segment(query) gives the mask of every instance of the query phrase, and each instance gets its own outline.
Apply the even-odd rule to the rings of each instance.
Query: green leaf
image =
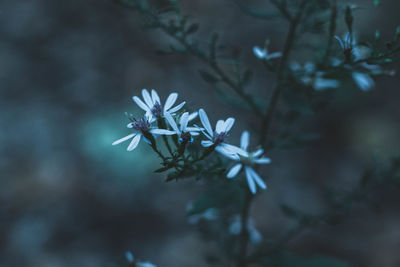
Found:
[[[205,81],[212,84],[216,83],[220,80],[217,77],[210,73],[203,70],[199,70],[200,74]]]
[[[374,1],[374,6],[377,7],[381,4],[381,0],[374,0],[373,3]]]
[[[153,172],[157,173],[161,173],[168,170],[172,168],[172,165],[171,167],[169,166],[165,166],[167,167],[163,167],[158,169]]]

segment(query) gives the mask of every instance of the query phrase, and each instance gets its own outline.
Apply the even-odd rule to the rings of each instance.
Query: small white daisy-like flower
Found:
[[[267,48],[261,48],[257,46],[254,46],[253,48],[253,52],[257,58],[264,60],[268,60],[281,57],[282,55],[282,53],[280,52],[276,52],[269,54]]]
[[[131,151],[135,149],[139,143],[142,137],[142,135],[145,141],[149,142],[145,136],[149,134],[160,135],[169,135],[176,134],[172,131],[171,131],[164,129],[159,129],[155,127],[152,127],[147,116],[144,116],[144,117],[128,124],[127,127],[135,130],[135,132],[124,137],[113,142],[112,145],[116,145],[126,141],[130,139],[132,139],[128,147],[127,146],[127,151]]]
[[[250,191],[254,194],[257,192],[256,185],[263,189],[267,189],[267,186],[263,180],[252,167],[257,164],[268,164],[272,161],[268,158],[262,157],[263,149],[259,149],[253,152],[248,152],[249,138],[250,136],[248,131],[244,131],[241,136],[240,144],[240,148],[236,148],[235,153],[230,155],[224,155],[237,162],[227,173],[227,178],[231,179],[238,175],[238,174],[244,167],[247,181]]]
[[[152,88],[151,94],[145,89],[142,90],[142,95],[144,102],[137,96],[133,97],[134,102],[142,109],[146,112],[146,116],[149,117],[149,121],[152,122],[160,118],[164,117],[166,112],[173,114],[179,110],[185,105],[185,101],[174,107],[172,107],[175,103],[177,99],[178,95],[177,93],[171,93],[167,98],[165,102],[164,106],[162,106],[160,99],[156,91]]]
[[[316,71],[316,69],[315,65],[311,62],[306,62],[303,67],[298,63],[297,62],[293,62],[290,66],[291,70],[300,74],[300,80],[304,85],[313,87],[315,90],[320,91],[327,89],[334,88],[338,88],[340,85],[339,81],[338,81],[334,79],[330,79],[324,78],[325,72],[320,71]]]
[[[233,126],[235,119],[233,118],[229,118],[225,120],[218,120],[214,132],[211,126],[209,119],[206,113],[202,108],[199,111],[200,120],[205,130],[202,130],[202,133],[210,140],[202,140],[201,143],[203,147],[209,147],[214,146],[216,151],[223,153],[231,154],[235,152],[233,148],[234,146],[224,143],[226,137],[228,132],[230,131]]]
[[[188,122],[192,120],[197,117],[198,113],[196,112],[190,114],[190,116],[188,112],[183,113],[180,118],[179,123],[179,128],[178,126],[172,116],[172,115],[167,112],[164,115],[174,132],[174,134],[177,134],[179,138],[180,142],[193,142],[193,136],[195,136],[199,135],[199,133],[200,129],[195,127],[188,127]]]
[[[371,54],[371,50],[368,46],[358,44],[357,39],[354,35],[355,34],[351,35],[348,31],[341,40],[341,38],[340,37],[336,36],[335,37],[342,49],[345,56],[346,60],[350,61],[351,60],[351,56],[353,56],[355,61],[367,59]]]

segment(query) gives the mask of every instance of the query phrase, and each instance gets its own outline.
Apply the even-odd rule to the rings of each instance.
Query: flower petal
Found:
[[[342,41],[341,38],[335,35],[334,37],[339,43],[342,49],[346,49],[344,47],[344,45]]]
[[[141,134],[137,134],[132,140],[127,149],[127,151],[131,151],[135,149],[139,143],[141,136]]]
[[[262,157],[263,158],[255,159],[254,161],[255,163],[260,164],[267,164],[271,163],[271,162],[270,158]]]
[[[143,89],[142,92],[142,96],[145,102],[150,109],[154,106],[153,102],[148,91],[145,89]]]
[[[249,133],[248,131],[244,131],[241,136],[240,143],[241,148],[246,151],[247,151],[249,143]]]
[[[186,127],[186,131],[191,132],[198,132],[202,130],[201,128],[193,127]]]
[[[180,119],[180,128],[181,132],[185,131],[187,126],[188,122],[189,113],[188,112],[184,112],[186,113],[183,113]]]
[[[229,118],[225,121],[224,126],[224,132],[226,132],[226,133],[233,127],[235,120],[234,118]]]
[[[170,115],[167,111],[164,115],[170,125],[175,132],[180,135],[181,132],[180,131],[175,121],[171,115]]]
[[[219,153],[228,158],[232,160],[236,160],[236,161],[240,160],[240,158],[236,153],[232,153],[223,146],[220,145],[216,147],[215,150]]]
[[[172,131],[164,129],[153,129],[149,131],[151,132],[150,133],[158,135],[173,135],[177,133],[174,131]]]
[[[150,112],[150,108],[138,97],[137,96],[133,96],[133,101],[142,109],[147,112]]]
[[[253,157],[257,157],[263,154],[264,150],[261,148],[252,153]]]
[[[178,95],[177,93],[171,93],[168,97],[165,103],[164,108],[164,112],[168,110],[173,106],[177,99]]]
[[[267,186],[260,176],[255,172],[253,168],[249,167],[248,166],[249,171],[251,174],[254,180],[259,186],[261,188],[265,190],[267,187]]]
[[[242,164],[241,163],[237,163],[239,164],[234,165],[229,171],[227,174],[227,178],[233,178],[239,173],[242,168]]]
[[[367,91],[371,89],[375,84],[374,80],[368,75],[363,73],[357,72],[353,72],[353,74],[352,75],[354,80],[358,86],[362,91]]]
[[[213,145],[213,142],[208,140],[202,140],[201,143],[202,146],[205,147],[209,147]]]
[[[188,120],[189,122],[196,118],[198,116],[198,112],[194,112],[190,114]]]
[[[116,145],[121,143],[135,136],[136,134],[137,133],[132,133],[134,134],[131,134],[115,141],[112,143],[112,145]]]
[[[161,103],[160,99],[157,93],[154,89],[152,89],[151,94],[152,99],[153,103],[154,104],[158,102],[160,105]]]
[[[222,120],[218,120],[215,128],[215,132],[218,134],[222,132],[224,132],[224,121]]]
[[[339,81],[332,79],[330,79],[316,78],[314,82],[313,86],[315,90],[320,91],[326,89],[334,88],[338,88],[340,85]]]
[[[248,167],[245,167],[246,178],[247,180],[250,191],[254,194],[256,194],[256,186],[254,181],[253,178],[252,174],[250,170],[252,168]]]
[[[272,53],[268,55],[267,54],[267,59],[271,59],[278,58],[282,56],[282,53],[280,52],[276,52]]]
[[[255,46],[253,48],[253,52],[257,58],[262,59],[264,59],[267,54],[267,51],[264,49],[259,48],[261,47]]]
[[[169,110],[167,111],[170,112],[172,114],[176,112],[182,108],[185,104],[186,103],[184,100],[183,102],[173,108],[172,108]]]
[[[213,133],[212,128],[207,115],[205,111],[202,109],[200,109],[199,112],[200,119],[202,123],[203,126],[211,137],[213,136]]]
[[[236,154],[241,152],[245,152],[246,155],[248,153],[244,151],[242,151],[239,147],[229,144],[225,143],[221,143],[220,146],[223,147],[226,152],[232,154]]]

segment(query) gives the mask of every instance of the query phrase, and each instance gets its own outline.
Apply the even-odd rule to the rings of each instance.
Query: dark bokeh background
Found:
[[[169,42],[167,37],[158,31],[145,32],[139,15],[106,0],[34,0],[0,0],[0,249],[0,266],[116,266],[124,262],[124,251],[131,250],[142,259],[147,259],[160,266],[204,266],[203,253],[208,249],[185,218],[186,205],[202,191],[201,183],[190,181],[165,184],[161,175],[152,175],[157,159],[143,143],[135,152],[126,152],[125,145],[112,147],[111,142],[127,134],[125,111],[140,114],[130,96],[139,94],[141,88],[157,88],[163,98],[172,90],[196,108],[205,107],[213,120],[233,114],[238,119],[231,138],[236,141],[242,129],[254,121],[250,113],[238,111],[220,102],[209,85],[202,81],[197,71],[201,63],[187,56],[158,56],[154,51]],[[306,148],[271,153],[272,163],[263,176],[268,177],[269,190],[258,198],[252,211],[256,224],[266,239],[277,237],[291,227],[291,222],[281,214],[277,204],[286,203],[315,214],[324,209],[321,200],[320,186],[329,185],[341,189],[351,188],[374,158],[384,161],[399,152],[399,76],[379,79],[374,90],[365,94],[351,87],[345,98],[335,101],[328,110],[306,119],[300,129],[321,132],[322,139]],[[400,228],[399,199],[395,191],[373,192],[380,200],[376,213],[362,206],[355,206],[347,218],[337,226],[321,226],[306,232],[289,244],[295,251],[308,255],[320,253],[338,257],[358,266],[400,266]],[[264,97],[268,95],[263,89],[274,82],[263,75],[262,68],[251,52],[252,45],[262,45],[266,37],[272,39],[272,50],[280,50],[287,25],[281,21],[267,23],[244,16],[230,1],[193,1],[182,1],[184,10],[195,17],[201,24],[200,36],[218,30],[224,42],[242,47],[245,61],[259,69],[250,89]],[[361,7],[356,16],[356,28],[361,36],[381,30],[383,37],[391,38],[399,21],[400,2],[383,0],[383,6],[375,10],[371,1],[358,1]],[[310,35],[304,42],[313,42],[318,38]],[[259,7],[269,7],[259,2]]]

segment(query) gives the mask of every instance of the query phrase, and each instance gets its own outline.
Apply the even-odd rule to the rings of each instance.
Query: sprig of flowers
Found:
[[[237,162],[227,174],[228,179],[236,176],[243,168],[245,172],[250,191],[254,194],[256,193],[256,185],[265,190],[267,185],[252,167],[257,164],[265,164],[270,163],[269,158],[262,157],[263,150],[259,149],[253,152],[248,152],[249,138],[249,134],[246,130],[242,134],[240,147],[227,143],[227,137],[235,122],[234,118],[230,117],[225,120],[218,120],[214,128],[212,127],[207,114],[204,109],[191,113],[188,112],[178,113],[181,108],[182,104],[171,109],[177,98],[177,93],[170,94],[167,100],[162,113],[158,112],[161,105],[159,105],[159,97],[156,91],[153,89],[150,96],[149,92],[143,88],[142,93],[145,103],[135,96],[133,98],[136,103],[144,109],[145,113],[139,120],[134,119],[126,126],[134,132],[113,142],[112,145],[116,145],[126,141],[132,139],[126,150],[130,151],[134,150],[142,139],[149,143],[155,152],[157,152],[164,161],[163,163],[164,167],[158,170],[160,172],[174,168],[178,174],[185,173],[185,168],[193,168],[193,164],[203,160],[214,151]],[[186,146],[194,141],[193,136],[199,136],[200,132],[206,137],[206,140],[201,140],[200,145],[205,149],[200,157],[192,159],[191,163],[185,155]],[[167,136],[178,136],[175,140],[176,148],[175,152],[169,147],[171,154],[170,158],[163,155],[157,145],[156,137],[160,135]],[[194,120],[199,115],[202,127],[194,125],[190,127],[189,122]],[[164,142],[168,145],[168,140],[164,138]]]

